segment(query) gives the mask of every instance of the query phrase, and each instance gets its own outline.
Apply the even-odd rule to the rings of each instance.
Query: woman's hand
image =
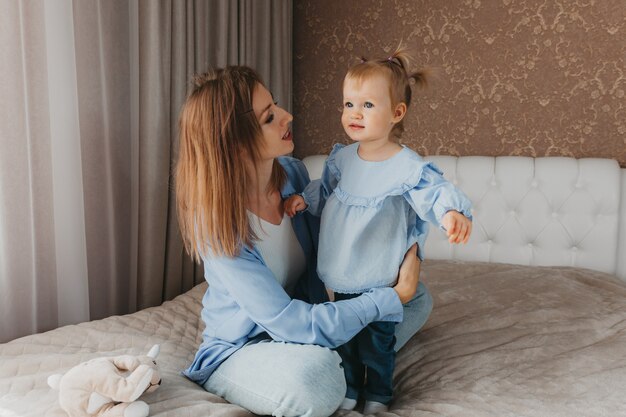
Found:
[[[397,293],[403,305],[412,299],[416,293],[419,280],[421,262],[417,255],[417,244],[414,244],[407,252],[404,257],[404,259],[399,269],[398,280],[396,284],[393,288]]]

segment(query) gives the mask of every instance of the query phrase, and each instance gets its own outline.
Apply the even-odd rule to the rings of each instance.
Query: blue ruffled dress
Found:
[[[423,249],[428,232],[428,222],[441,226],[441,220],[447,211],[455,209],[471,219],[471,204],[468,198],[443,177],[442,173],[434,164],[425,161],[417,153],[406,147],[387,160],[374,162],[361,159],[358,154],[358,142],[348,146],[336,145],[327,159],[321,179],[311,182],[302,193],[310,213],[321,216],[320,241],[318,255],[318,274],[327,287],[338,293],[361,293],[372,288],[392,286],[397,278],[399,267],[407,250],[416,242],[419,246],[419,256],[423,260]]]

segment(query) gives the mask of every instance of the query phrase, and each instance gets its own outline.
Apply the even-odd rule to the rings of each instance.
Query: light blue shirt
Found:
[[[209,286],[203,298],[201,317],[205,324],[203,340],[192,364],[183,373],[192,380],[202,385],[220,364],[245,344],[269,337],[275,340],[303,344],[315,344],[327,347],[336,347],[349,340],[368,324],[374,321],[401,321],[403,316],[402,304],[393,288],[375,289],[353,299],[333,303],[329,302],[323,286],[316,273],[316,254],[320,220],[309,214],[293,217],[292,222],[295,233],[307,259],[307,270],[300,278],[292,297],[283,289],[267,266],[257,247],[242,247],[238,256],[232,257],[208,255],[203,256],[205,276]],[[283,198],[302,192],[309,181],[308,173],[301,162],[293,158],[283,157],[278,160],[287,172],[287,181],[281,192]]]
[[[471,219],[471,202],[467,197],[444,178],[441,171],[433,164],[425,161],[416,153],[406,147],[387,160],[374,162],[361,159],[357,152],[359,144],[355,143],[349,146],[335,145],[325,164],[322,178],[308,184],[302,195],[308,205],[307,211],[317,216],[321,214],[320,247],[318,253],[318,275],[328,288],[340,293],[361,293],[372,288],[387,287],[395,283],[400,265],[407,250],[416,242],[419,247],[419,256],[423,260],[423,249],[428,232],[428,223],[433,223],[441,227],[441,221],[447,211],[456,210]]]

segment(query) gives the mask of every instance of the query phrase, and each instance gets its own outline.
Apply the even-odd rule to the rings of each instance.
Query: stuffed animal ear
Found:
[[[50,376],[49,376],[47,380],[48,385],[52,388],[54,389],[58,389],[63,375],[61,374],[54,374]]]
[[[155,359],[158,355],[160,351],[160,346],[157,344],[152,347],[148,353],[147,356],[153,359]]]

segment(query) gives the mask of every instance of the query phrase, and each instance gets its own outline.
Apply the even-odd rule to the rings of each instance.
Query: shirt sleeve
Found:
[[[335,145],[331,153],[325,161],[324,167],[321,179],[317,179],[310,182],[301,194],[307,205],[307,211],[316,216],[320,217],[327,199],[337,186],[340,178],[340,173],[335,163],[336,154],[345,146],[341,145]]]
[[[248,249],[243,249],[237,258],[220,257],[205,259],[213,275],[251,320],[262,328],[275,340],[295,343],[314,344],[332,348],[347,342],[368,324],[374,321],[402,321],[403,310],[399,298],[393,288],[382,288],[374,289],[353,299],[343,301],[318,304],[311,304],[291,298],[278,283],[270,270]]]
[[[437,167],[428,162],[423,168],[422,174],[418,183],[415,187],[406,192],[404,196],[418,216],[424,220],[442,227],[441,221],[443,217],[448,211],[453,210],[458,211],[471,220],[471,202],[467,196],[443,177],[442,173]]]

